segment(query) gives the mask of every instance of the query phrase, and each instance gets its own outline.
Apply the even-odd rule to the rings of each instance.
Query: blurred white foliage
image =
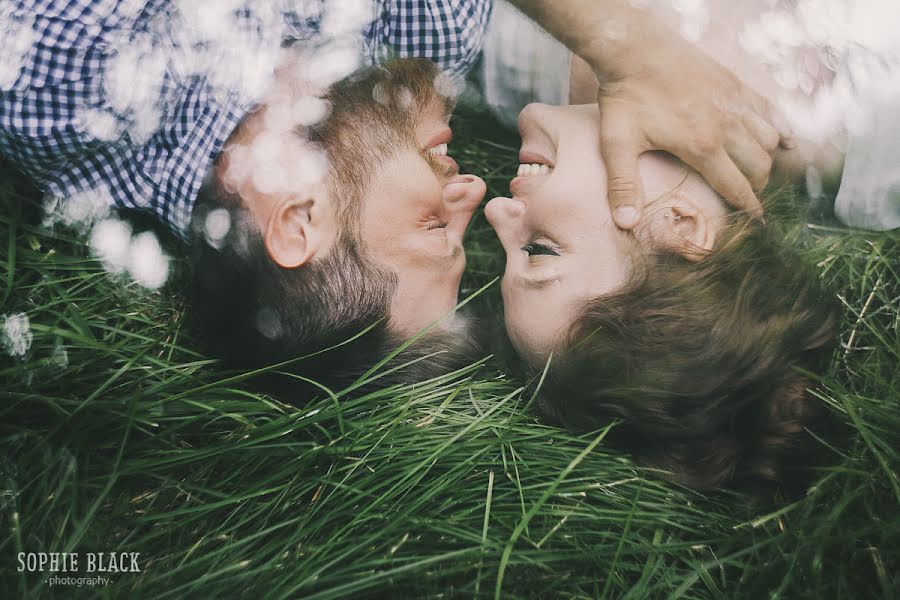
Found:
[[[142,34],[126,45],[120,47],[115,55],[108,63],[104,72],[104,83],[105,101],[116,111],[120,113],[135,112],[154,107],[158,99],[166,69],[166,56],[154,45],[152,37],[148,34]]]
[[[124,127],[124,123],[112,112],[106,109],[98,108],[82,109],[76,116],[77,127],[85,131],[98,140],[105,141],[115,141],[121,137]]]
[[[370,0],[345,0],[330,3],[322,22],[321,33],[326,36],[331,37],[350,35],[355,35],[368,26],[375,19],[375,3]]]
[[[18,78],[22,65],[23,60],[33,45],[34,39],[33,25],[34,17],[19,17],[12,14],[13,7],[11,2],[0,2],[0,58],[0,90],[4,90],[13,86]]]
[[[445,98],[456,99],[459,95],[461,91],[461,85],[454,76],[449,73],[441,70],[435,77],[433,81],[433,85],[436,92]],[[373,98],[375,95],[375,91],[373,88]],[[376,96],[375,100],[381,102]]]
[[[224,239],[230,230],[231,226],[231,219],[230,212],[226,209],[220,207],[209,212],[206,217],[204,222],[205,238],[208,244],[212,247],[218,249],[222,246]]]
[[[50,227],[60,224],[72,227],[79,226],[85,228],[91,227],[94,223],[108,215],[112,203],[112,199],[107,188],[101,185],[101,187],[75,194],[67,198],[49,196],[45,198],[44,207],[45,212],[44,225]]]
[[[298,152],[297,148],[290,148],[300,144],[288,133],[267,131],[256,137],[250,147],[247,166],[254,166],[251,172],[254,188],[264,194],[273,194],[290,189],[292,169],[286,159],[286,155]]]
[[[331,106],[330,102],[324,99],[313,96],[304,95],[296,99],[291,105],[290,119],[293,125],[307,127],[314,125],[326,119],[331,111]]]
[[[162,114],[160,110],[156,107],[147,107],[147,108],[134,114],[127,128],[127,131],[133,144],[138,145],[142,145],[148,142],[151,137],[157,132],[161,124]]]
[[[373,86],[372,95],[374,100],[383,106],[388,106],[390,103],[390,94],[385,83],[379,82]]]
[[[318,1],[303,0],[277,0],[277,9],[284,13],[292,13],[302,20],[316,18],[319,14],[320,10],[320,6]]]
[[[133,18],[139,15],[146,7],[146,0],[118,0],[118,4],[116,7],[117,11],[124,17],[128,17]]]
[[[176,0],[177,16],[166,31],[172,40],[170,63],[183,77],[202,76],[211,85],[213,93],[221,99],[230,98],[247,105],[257,102],[263,97],[271,84],[277,62],[285,24],[282,14],[274,2],[249,2],[245,0]]]
[[[129,224],[120,220],[110,218],[98,222],[92,229],[90,239],[90,246],[92,253],[109,272],[116,273],[122,273],[128,268],[130,257],[132,230]]]
[[[896,32],[900,17],[900,3],[895,0],[799,0],[794,8],[787,10],[776,7],[746,24],[738,40],[743,48],[770,67],[781,89],[779,101],[799,136],[814,140],[829,138],[836,132],[860,132],[874,125],[869,119],[870,105],[884,101],[900,102],[900,37]],[[812,97],[812,102],[794,97],[796,91]],[[833,77],[829,82],[821,67],[832,70]]]
[[[415,101],[415,96],[412,91],[404,86],[398,86],[398,90],[396,94],[396,98],[401,111],[406,112],[410,112],[413,110]]]
[[[132,228],[128,223],[114,218],[108,218],[97,223],[91,230],[89,243],[92,253],[110,273],[119,274],[127,272],[133,280],[148,289],[157,289],[163,285],[168,278],[169,258],[163,251],[155,234],[149,230],[132,237]]]
[[[324,152],[306,143],[291,132],[284,133],[266,132],[256,137],[249,149],[247,164],[243,168],[248,169],[255,189],[264,194],[296,193],[308,186],[322,181],[327,174],[328,162]]]
[[[33,337],[28,316],[24,313],[15,313],[4,315],[4,320],[2,342],[4,349],[10,356],[17,358],[21,358],[25,356],[29,350],[33,341]]]
[[[160,97],[167,64],[167,59],[161,48],[155,45],[152,38],[148,33],[136,38],[129,44],[119,48],[115,55],[110,61],[104,73],[104,83],[105,101],[123,120],[133,143],[142,145],[153,135],[160,125],[161,117]]]
[[[135,236],[131,241],[128,264],[128,272],[135,281],[144,287],[150,289],[158,289],[167,281],[169,267],[169,258],[163,251],[155,234],[149,230]]]
[[[237,36],[239,33],[237,21],[233,14],[245,4],[244,0],[176,0],[175,5],[182,19],[182,25],[186,26],[195,40],[199,42],[213,42],[220,41]]]
[[[330,114],[331,106],[327,100],[311,95],[293,95],[283,95],[275,102],[268,104],[263,115],[265,126],[268,130],[287,132],[293,130],[296,126],[308,127],[320,122]]]
[[[304,78],[314,93],[321,94],[331,85],[349,75],[361,66],[361,48],[357,40],[342,38],[328,42],[308,55],[303,72]]]

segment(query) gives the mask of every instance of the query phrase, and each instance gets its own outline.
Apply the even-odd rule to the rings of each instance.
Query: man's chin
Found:
[[[471,319],[451,306],[445,310],[427,315],[417,315],[415,319],[404,319],[392,317],[389,328],[394,334],[402,339],[407,339],[413,337],[426,330],[430,333],[440,333],[464,335],[468,334],[471,323]]]

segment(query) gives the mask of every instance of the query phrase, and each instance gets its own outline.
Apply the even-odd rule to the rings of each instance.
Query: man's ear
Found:
[[[677,198],[672,205],[661,210],[657,215],[655,229],[657,233],[654,240],[657,245],[670,252],[676,252],[688,260],[698,261],[708,255],[714,246],[718,229],[717,224],[696,204],[687,199]]]
[[[266,250],[273,262],[284,268],[297,268],[309,262],[323,248],[330,237],[326,221],[321,214],[324,209],[314,197],[304,197],[298,196],[288,198],[280,202],[272,213],[265,230],[264,239]]]

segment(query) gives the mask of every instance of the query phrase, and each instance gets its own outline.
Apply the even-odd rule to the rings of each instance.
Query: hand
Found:
[[[754,192],[765,188],[772,166],[772,157],[779,145],[789,149],[795,144],[777,110],[770,102],[745,85],[733,73],[669,29],[656,37],[653,46],[634,53],[621,55],[614,74],[607,72],[598,73],[601,84],[597,99],[601,116],[601,151],[609,176],[609,201],[617,226],[630,230],[640,221],[644,198],[638,170],[638,155],[649,150],[664,150],[676,156],[699,172],[732,207],[762,218],[762,207]]]

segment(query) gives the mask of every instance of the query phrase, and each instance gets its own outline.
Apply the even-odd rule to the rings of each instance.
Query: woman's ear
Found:
[[[297,268],[309,262],[334,237],[333,220],[324,218],[322,202],[314,197],[294,196],[281,201],[272,212],[267,224],[264,235],[264,241],[267,252],[272,260],[282,268]]]
[[[653,227],[654,245],[666,251],[677,253],[688,260],[699,261],[710,253],[715,243],[718,225],[699,205],[685,198],[672,198],[672,203],[656,212]]]

